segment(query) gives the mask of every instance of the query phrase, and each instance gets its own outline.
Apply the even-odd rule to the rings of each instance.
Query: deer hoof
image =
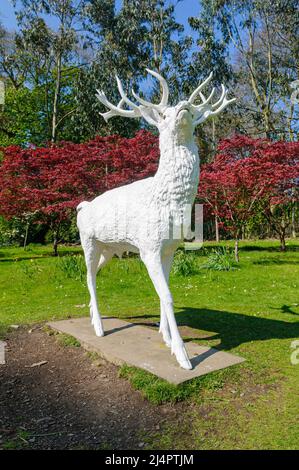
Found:
[[[94,328],[95,330],[96,336],[101,337],[105,336],[104,335],[104,332],[102,327],[100,325],[94,324]]]
[[[182,368],[186,370],[192,370],[193,368],[191,363],[188,357],[187,359],[183,360],[178,360],[179,364],[181,367]]]
[[[172,345],[171,338],[168,328],[166,329],[163,325],[162,327],[160,322],[159,333],[161,333],[163,337],[163,339],[167,347],[171,348],[171,343]]]
[[[165,331],[159,331],[162,333],[163,339],[167,347],[171,348],[172,343],[171,342],[171,338],[169,334],[164,332]]]
[[[176,345],[176,346],[172,344],[172,352],[176,357],[177,361],[182,368],[187,370],[191,370],[193,368],[188,356],[186,349],[184,345],[185,344]]]

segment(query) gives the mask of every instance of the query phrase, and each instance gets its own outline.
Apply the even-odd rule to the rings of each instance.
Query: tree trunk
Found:
[[[291,218],[291,228],[292,238],[296,238],[296,218],[297,206],[295,202],[293,200],[293,204]]]
[[[26,249],[28,237],[29,227],[30,226],[29,222],[27,222],[26,227],[24,240],[24,244],[23,246],[24,250]]]
[[[283,232],[280,232],[279,236],[280,240],[280,251],[285,252],[286,250],[285,235],[285,231],[281,231]]]
[[[57,257],[58,255],[58,239],[56,235],[57,234],[54,234],[53,245],[54,256]]]
[[[58,52],[57,63],[56,74],[57,72],[55,91],[54,95],[53,108],[52,122],[51,139],[52,144],[56,141],[57,133],[58,110],[59,97],[61,84],[61,69],[62,61],[61,54],[62,53]]]
[[[291,103],[290,108],[290,113],[288,119],[288,125],[289,139],[292,143],[295,139],[294,138],[294,131],[292,127],[292,125],[294,114],[294,103]]]
[[[215,234],[216,242],[218,243],[220,241],[219,234],[219,228],[218,217],[219,216],[215,215]]]
[[[241,236],[242,240],[245,240],[245,227],[243,224],[241,231]]]
[[[235,240],[234,252],[235,260],[238,264],[239,260],[239,241],[237,237]]]
[[[212,121],[212,152],[213,160],[216,154],[216,139],[215,135],[216,133],[215,126],[215,122],[213,118]]]
[[[292,220],[291,224],[292,234],[292,238],[296,238],[296,225],[295,221],[296,217],[295,216],[296,212],[296,208],[294,206],[292,209]]]
[[[59,232],[59,225],[57,228],[53,229],[53,250],[54,256],[58,256],[58,252]]]

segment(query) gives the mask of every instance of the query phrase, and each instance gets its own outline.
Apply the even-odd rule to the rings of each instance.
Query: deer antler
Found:
[[[211,100],[215,93],[215,88],[213,88],[208,98],[206,98],[201,91],[205,85],[209,83],[211,79],[213,74],[211,72],[207,79],[201,84],[197,88],[191,95],[188,101],[192,104],[195,100],[198,94],[203,102],[198,105],[193,105],[194,107],[200,114],[196,120],[195,124],[202,122],[209,116],[214,116],[218,114],[225,108],[230,104],[236,101],[236,97],[229,100],[227,98],[228,91],[222,83],[221,87],[222,91],[220,98],[214,104],[210,104]]]
[[[105,113],[100,113],[100,115],[104,118],[106,122],[112,117],[114,116],[133,117],[139,117],[142,115],[138,113],[137,114],[137,110],[129,110],[123,109],[124,103],[125,105],[125,100],[122,98],[118,104],[117,106],[116,106],[109,102],[104,92],[99,90],[97,90],[98,95],[96,95],[100,102],[110,109],[110,111]]]
[[[191,95],[188,101],[189,103],[193,104],[197,96],[204,87],[206,85],[211,81],[213,74],[213,72],[212,71],[205,81],[200,84],[194,91]]]
[[[135,118],[139,117],[143,117],[151,124],[157,125],[158,116],[157,115],[157,111],[162,111],[165,106],[167,106],[169,94],[168,86],[166,80],[161,75],[156,72],[146,69],[148,73],[149,73],[159,80],[162,90],[162,97],[159,104],[152,103],[145,100],[140,97],[132,90],[133,95],[140,105],[134,103],[125,95],[121,81],[117,75],[116,78],[118,89],[122,99],[116,106],[109,102],[104,92],[97,89],[97,97],[101,103],[111,110],[105,113],[100,113],[106,121],[114,116],[119,116]],[[126,103],[131,109],[124,109],[123,107]]]
[[[159,74],[149,69],[146,69],[148,73],[149,73],[159,80],[160,83],[162,88],[162,96],[161,100],[159,104],[154,104],[145,100],[138,95],[132,89],[132,93],[136,100],[140,102],[142,105],[150,107],[155,109],[159,111],[163,110],[164,107],[167,106],[168,102],[169,94],[169,89],[166,80]]]

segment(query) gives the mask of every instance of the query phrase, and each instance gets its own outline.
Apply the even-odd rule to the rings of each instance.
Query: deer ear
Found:
[[[159,124],[161,120],[159,113],[155,109],[151,108],[148,108],[144,106],[139,106],[139,111],[143,118],[150,124],[156,126],[154,127],[159,127]]]
[[[161,117],[159,113],[156,109],[153,108],[151,111],[154,118],[157,122],[160,122],[161,121]]]

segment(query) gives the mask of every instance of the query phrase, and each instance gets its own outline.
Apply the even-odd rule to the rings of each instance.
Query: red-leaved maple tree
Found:
[[[262,213],[279,237],[282,250],[285,250],[285,243],[286,229],[291,220],[290,215],[292,209],[298,201],[299,167],[299,143],[281,141],[273,142],[266,139],[255,139],[244,136],[236,136],[230,139],[223,140],[220,144],[214,162],[203,166],[199,188],[199,198],[209,206],[210,210],[219,220],[222,225],[235,238],[235,256],[238,261],[238,242],[242,229],[247,222],[258,213]]]
[[[83,144],[61,143],[52,147],[23,149],[15,146],[2,149],[4,155],[0,170],[0,213],[7,218],[17,217],[28,224],[39,222],[46,224],[53,231],[54,249],[56,255],[60,229],[75,215],[75,207],[83,200],[90,200],[105,191],[124,184],[153,175],[157,169],[159,150],[157,137],[146,131],[139,131],[134,138],[129,139],[118,136],[98,137],[91,141]],[[244,136],[235,136],[220,143],[217,154],[213,163],[203,165],[202,169],[198,195],[205,205],[206,212],[215,215],[220,223],[236,240],[235,256],[238,260],[238,241],[244,225],[257,214],[262,214],[279,237],[281,242],[281,248],[285,250],[285,239],[286,229],[291,220],[290,215],[292,209],[298,201],[299,161],[299,143],[274,142],[264,139],[254,139]]]
[[[83,200],[90,200],[107,190],[154,174],[157,168],[159,150],[157,137],[143,130],[138,132],[134,138],[129,139],[114,135],[106,137],[98,137],[91,141],[83,144],[63,143],[50,147],[42,148],[28,148],[24,149],[14,146],[3,149],[4,156],[0,171],[0,200],[1,214],[7,218],[17,217],[22,220],[45,223],[49,226],[53,233],[54,251],[57,255],[57,246],[59,238],[59,232],[63,223],[69,220],[79,202]]]

